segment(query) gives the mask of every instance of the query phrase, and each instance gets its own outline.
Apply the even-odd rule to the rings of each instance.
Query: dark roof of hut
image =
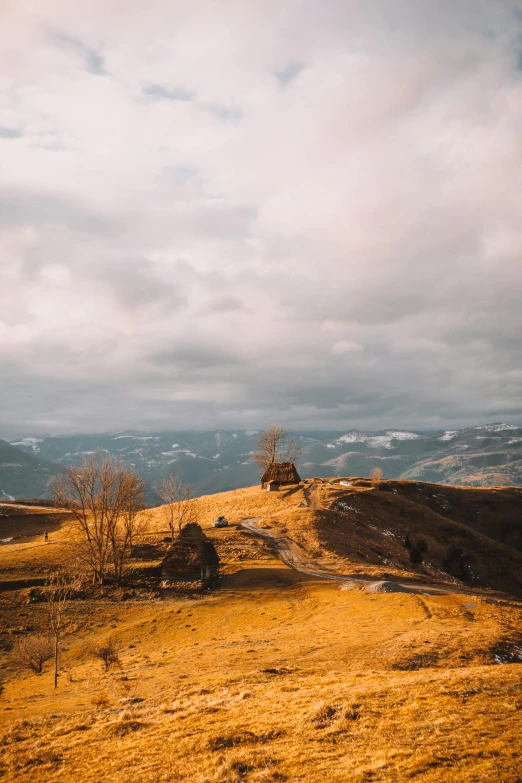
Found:
[[[167,552],[162,565],[168,567],[169,570],[183,572],[198,566],[219,566],[219,557],[213,543],[205,534],[200,526],[195,523],[190,523],[183,528]]]
[[[298,484],[301,480],[294,464],[290,462],[274,462],[267,467],[261,478],[261,482],[265,484],[272,481],[278,484]]]

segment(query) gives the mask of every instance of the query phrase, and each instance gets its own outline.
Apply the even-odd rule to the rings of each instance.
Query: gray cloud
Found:
[[[301,72],[305,66],[301,63],[293,61],[290,61],[280,70],[276,72],[276,76],[280,83],[285,86],[295,79]]]
[[[43,190],[38,191],[21,188],[0,188],[0,227],[6,227],[18,225],[29,225],[36,226],[53,225],[70,228],[76,231],[81,231],[91,235],[100,232],[104,233],[116,230],[114,224],[109,217],[102,215],[95,205],[87,205],[81,201],[81,193],[75,194],[73,198]]]
[[[85,69],[89,72],[96,75],[106,75],[104,58],[97,49],[89,46],[80,38],[65,32],[54,30],[50,31],[50,39],[57,45],[69,50],[79,56],[83,62]]]
[[[518,66],[522,28],[521,4],[515,0],[444,0],[436,4],[381,0],[373,4],[329,2],[225,4],[216,27],[213,4],[199,0],[184,8],[161,0],[153,16],[138,3],[77,2],[67,13],[62,0],[48,0],[29,18],[2,31],[21,54],[7,61],[0,46],[0,69],[10,78],[0,128],[5,148],[0,196],[0,371],[1,437],[49,431],[98,431],[122,428],[257,427],[275,420],[306,428],[452,427],[490,420],[522,421],[521,329],[522,215],[519,194],[522,142],[519,131],[522,80]]]
[[[20,138],[24,135],[22,131],[16,128],[12,128],[0,126],[0,138],[7,139],[15,139]]]
[[[157,100],[180,101],[184,102],[193,100],[195,96],[195,92],[181,87],[169,88],[160,84],[147,84],[142,87],[142,94],[152,100]]]

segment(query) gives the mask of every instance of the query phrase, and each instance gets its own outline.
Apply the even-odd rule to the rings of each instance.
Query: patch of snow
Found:
[[[513,438],[509,440],[507,445],[509,445],[515,443],[522,442],[522,438]]]
[[[235,440],[238,436],[235,432],[233,435],[232,433],[232,436]]]
[[[352,433],[350,434],[346,434],[338,438],[336,442],[337,444],[344,443],[362,442],[366,439],[357,433]]]
[[[14,540],[14,536],[6,538],[3,539],[0,539],[0,543],[8,543]]]
[[[382,529],[374,525],[368,523],[368,527],[377,532],[380,533],[385,536],[388,537],[394,538],[395,534],[391,531]]]
[[[447,441],[451,440],[455,438],[458,432],[459,431],[445,431],[445,432],[442,436],[438,438],[438,440],[443,441]]]
[[[95,454],[96,452],[92,450],[85,450],[87,451],[70,452],[66,453],[61,459],[65,459],[67,457],[82,455],[88,455]],[[99,449],[99,451],[109,454],[110,452],[106,449]]]
[[[159,436],[142,436],[122,435],[117,435],[112,438],[113,440],[120,439],[130,439],[146,441],[147,440],[160,440]]]
[[[15,501],[15,498],[12,496],[6,493],[2,490],[0,490],[0,492],[2,499],[8,500],[11,501]]]
[[[514,425],[502,423],[495,423],[497,424],[492,424],[477,426],[472,429],[485,431],[490,432],[496,432],[514,430],[520,429],[520,427]]]
[[[391,440],[392,442],[392,437],[387,435],[377,436],[368,437],[366,443],[371,448],[382,448],[391,449],[392,447]]]
[[[28,437],[16,442],[11,442],[11,445],[18,446],[24,446],[32,448],[33,452],[39,452],[40,448],[37,444],[43,442],[43,439],[34,437]]]
[[[327,447],[334,447],[341,444],[348,443],[364,443],[370,448],[384,448],[389,449],[393,448],[392,443],[393,440],[414,440],[420,437],[418,434],[405,431],[394,431],[390,430],[381,435],[375,435],[360,433],[354,431],[341,436],[332,444],[327,444]]]
[[[165,452],[161,452],[160,456],[172,457],[179,458],[179,455],[186,454],[184,455],[190,456],[194,458],[198,455],[187,449],[176,449],[176,450]],[[138,452],[131,452],[134,453],[140,453]]]
[[[356,513],[360,513],[359,511],[346,503],[342,501],[338,501],[336,505],[336,507],[342,510],[343,511],[352,511]]]
[[[406,431],[387,431],[387,435],[391,437],[396,440],[412,440],[417,439],[421,436],[418,434]]]
[[[255,430],[247,430],[244,434],[248,437],[258,434],[259,431]]]

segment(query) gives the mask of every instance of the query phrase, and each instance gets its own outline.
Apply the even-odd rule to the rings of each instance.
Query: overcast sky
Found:
[[[148,0],[8,0],[2,3],[0,29],[0,436],[138,428],[247,428],[279,421],[295,428],[440,428],[493,421],[522,422],[522,0]]]

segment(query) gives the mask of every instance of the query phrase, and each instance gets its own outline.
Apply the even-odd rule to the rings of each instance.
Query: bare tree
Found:
[[[51,486],[57,504],[69,511],[78,535],[74,542],[81,548],[83,558],[91,574],[93,583],[103,583],[111,569],[117,582],[121,582],[125,564],[132,551],[139,511],[143,506],[145,484],[134,470],[113,457],[98,452],[87,457],[80,466],[67,466],[63,475],[56,478]]]
[[[99,659],[104,664],[105,672],[109,672],[111,666],[121,666],[121,663],[118,652],[112,640],[107,640],[95,645],[89,650],[92,656]]]
[[[383,472],[381,468],[375,467],[371,472],[370,477],[373,483],[379,483],[383,478]]]
[[[54,688],[57,688],[58,678],[59,651],[65,623],[65,617],[71,598],[78,588],[79,584],[77,580],[64,572],[56,571],[49,574],[47,581],[47,586],[45,592],[45,597],[47,601],[49,625],[54,644]]]
[[[42,634],[37,634],[28,636],[17,641],[13,648],[12,655],[14,660],[21,665],[30,669],[33,673],[37,675],[41,674],[45,662],[53,658],[54,651],[52,642],[48,637]]]
[[[172,543],[175,537],[188,523],[197,521],[197,510],[191,485],[182,481],[178,476],[171,474],[166,476],[157,489],[158,494],[165,505],[162,507],[164,515],[170,530]]]
[[[127,559],[132,555],[133,544],[137,530],[138,513],[143,507],[143,502],[145,486],[144,481],[133,471],[119,465],[115,477],[115,482],[117,486],[117,499],[115,497],[114,512],[109,525],[109,536],[111,552],[110,559],[112,563],[116,583],[121,584]]]
[[[290,462],[295,463],[300,459],[302,451],[301,447],[297,440],[290,437],[281,425],[274,425],[260,432],[258,438],[257,443],[258,451],[253,453],[252,457],[259,467],[265,469],[271,464],[275,462]]]

